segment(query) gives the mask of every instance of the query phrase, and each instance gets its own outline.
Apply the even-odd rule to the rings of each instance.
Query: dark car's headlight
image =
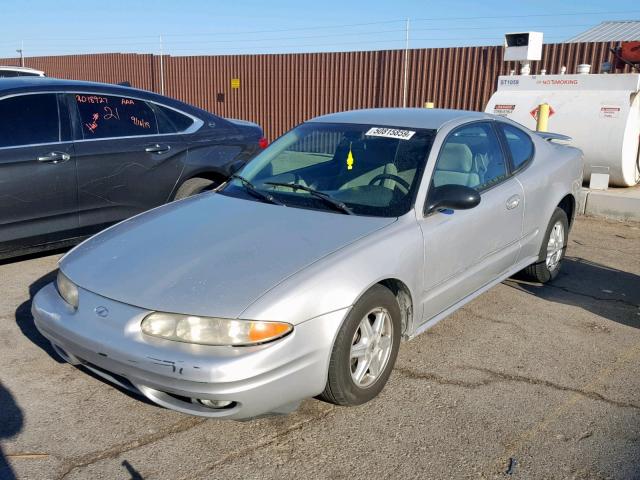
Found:
[[[78,301],[79,295],[77,286],[67,277],[59,270],[57,275],[56,284],[57,289],[60,295],[65,301],[67,303],[75,309],[79,308],[78,307]]]
[[[293,326],[283,322],[236,320],[211,317],[192,316],[158,312],[154,312],[146,316],[141,323],[142,332],[149,335],[175,341],[198,344],[210,345],[245,346],[269,342],[277,339],[292,331]]]

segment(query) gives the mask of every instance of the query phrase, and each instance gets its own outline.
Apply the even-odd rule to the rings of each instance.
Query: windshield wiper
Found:
[[[329,194],[314,189],[310,187],[294,183],[274,182],[265,182],[266,185],[278,186],[282,187],[286,187],[290,188],[294,190],[301,190],[305,191],[309,193],[313,196],[320,199],[333,206],[344,213],[351,215],[354,214],[352,210],[343,203],[333,198]]]
[[[232,174],[229,179],[238,179],[244,187],[248,192],[271,203],[276,205],[285,206],[284,204],[276,199],[271,195],[267,193],[261,191],[256,188],[254,184],[244,177],[240,175],[236,174]]]

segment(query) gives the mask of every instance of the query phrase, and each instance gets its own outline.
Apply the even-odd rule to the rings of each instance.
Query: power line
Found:
[[[225,48],[225,52],[232,51],[236,52],[248,49],[263,51],[262,50],[294,49],[307,48],[311,47],[316,48],[323,48],[335,46],[340,46],[370,44],[399,44],[406,41],[403,39],[386,39],[388,40],[357,41],[314,44],[282,45],[273,45],[251,46]],[[453,37],[439,38],[435,37],[429,38],[412,38],[411,42],[429,41],[433,42],[448,41],[489,40],[499,42],[503,41],[501,36],[485,36],[481,37]],[[182,52],[204,52],[203,48],[175,48],[171,51]],[[98,52],[94,51],[91,53],[114,53],[108,49]],[[83,54],[75,49],[73,52],[67,53],[68,55]],[[207,55],[224,55],[224,53],[210,53]],[[552,36],[549,38],[560,38],[560,36]],[[412,49],[419,49],[424,47],[414,47]],[[40,50],[47,50],[47,47]],[[60,56],[66,53],[59,53]],[[316,52],[307,52],[311,54]],[[399,49],[395,47],[392,49]]]
[[[394,19],[392,20],[357,23],[310,26],[281,29],[264,30],[236,31],[226,32],[222,31],[200,32],[178,33],[163,33],[163,38],[171,37],[229,35],[240,35],[270,33],[276,33],[300,31],[323,29],[331,29],[399,23],[404,23],[407,19]],[[625,11],[573,12],[534,14],[506,15],[476,16],[442,17],[419,18],[411,19],[412,22],[422,22],[448,20],[476,20],[543,17],[574,16],[601,15],[619,15],[633,13],[640,13],[640,10],[623,10]],[[158,34],[154,35],[121,36],[107,37],[60,37],[57,39],[51,39],[47,37],[38,37],[24,38],[25,41],[44,40],[48,42],[52,40],[66,40],[73,41],[94,40],[127,39],[158,38]]]
[[[601,15],[619,15],[633,13],[640,13],[640,10],[628,10],[624,11],[613,11],[591,12],[577,12],[555,13],[536,14],[512,15],[502,15],[480,16],[454,17],[442,17],[420,18],[412,19],[412,21],[428,21],[451,20],[469,20],[492,19],[497,18],[501,19],[510,18],[550,17],[565,16]]]
[[[245,47],[229,48],[226,50],[241,50],[245,48],[270,49],[287,48],[293,48],[316,47],[321,48],[329,46],[354,45],[359,44],[384,43],[402,43],[406,41],[403,39],[386,39],[388,40],[383,40],[343,42],[316,44],[288,45],[276,45],[253,47]],[[411,38],[411,42],[418,41],[455,41],[478,40],[494,40],[502,42],[503,38],[502,36],[494,36],[490,37],[459,37],[437,38]],[[183,49],[172,49],[178,51],[197,51],[202,50],[193,48]],[[418,47],[413,47],[412,49],[420,48]]]
[[[213,40],[198,40],[198,43],[210,44],[213,43],[232,43],[261,42],[275,40],[296,40],[316,38],[331,38],[337,36],[334,34],[325,34],[323,35],[285,37],[278,37],[262,39],[243,39],[239,40],[235,39]],[[497,26],[493,27],[448,27],[426,28],[412,28],[409,32],[436,31],[467,30],[483,31],[503,29],[503,26]],[[343,36],[353,36],[374,35],[378,36],[385,33],[396,33],[405,32],[405,28],[398,30],[386,30],[366,32],[361,32],[350,34],[343,34]],[[549,29],[573,27],[589,27],[589,24],[575,24],[571,25],[531,26],[521,28],[542,28]],[[172,41],[168,44],[178,44],[191,43],[191,40],[183,40],[179,41]],[[517,29],[518,27],[512,27]]]
[[[276,33],[294,31],[335,28],[363,26],[386,24],[404,22],[404,20],[388,20],[386,21],[332,25],[299,27],[295,28],[272,30],[239,31],[227,32],[210,32],[170,33],[162,33],[163,37],[186,36],[197,36],[218,35],[222,34],[229,35],[239,35],[259,33]],[[62,39],[71,41],[86,40],[99,40],[107,38],[107,37],[86,37],[82,38],[72,37],[61,37],[57,39]],[[142,35],[138,36],[130,36],[108,37],[112,39],[124,39],[147,38],[158,38],[158,35]],[[49,41],[49,38],[43,37],[34,37],[30,38],[25,38],[25,41],[41,40],[45,40]]]
[[[200,44],[233,43],[264,43],[264,41],[281,40],[299,40],[319,38],[333,38],[336,34],[325,34],[321,35],[314,35],[264,38],[242,39],[202,40],[174,40],[170,42],[164,42],[168,45],[184,44],[196,42]],[[441,31],[462,30],[487,31],[503,29],[503,26],[491,26],[489,27],[437,27],[419,28],[411,29],[411,33],[426,31]],[[521,29],[529,28],[552,29],[572,27],[587,27],[592,25],[586,24],[566,24],[564,25],[528,25],[523,27],[513,26],[514,29],[523,28]],[[382,30],[342,34],[347,37],[370,35],[378,36],[387,33],[396,33],[405,32],[405,29],[395,30]],[[119,42],[108,44],[112,47],[127,46],[125,47],[138,46],[158,46],[157,40],[146,42],[127,42],[123,43]],[[66,46],[75,46],[76,42],[65,42],[55,45],[55,39],[47,42],[47,49],[63,48]],[[34,49],[38,49],[38,44],[31,44],[30,47]]]
[[[406,21],[406,19],[393,19],[382,21],[310,26],[280,29],[222,32],[198,32],[162,34],[165,41],[167,37],[181,38],[190,37],[194,39],[172,40],[167,44],[176,45],[193,43],[204,44],[243,44],[260,43],[254,47],[247,45],[241,47],[225,48],[225,50],[240,50],[250,48],[259,50],[272,49],[296,49],[310,47],[321,48],[334,45],[348,45],[372,43],[396,43],[402,40],[391,39],[367,41],[293,45],[277,45],[263,46],[264,41],[280,41],[335,37],[338,33],[327,33],[316,35],[301,35],[252,39],[248,38],[200,39],[195,41],[195,37],[220,36],[229,36],[308,31],[323,29],[337,29],[398,24]],[[28,45],[28,50],[45,51],[58,51],[72,45],[77,53],[77,41],[110,41],[109,47],[103,47],[102,50],[108,50],[114,47],[146,47],[150,50],[156,50],[158,35],[130,35],[128,36],[70,38],[25,38],[27,42],[44,42],[46,46],[38,47],[37,43]],[[473,20],[489,20],[558,17],[570,17],[600,15],[620,15],[640,12],[640,10],[620,10],[616,11],[583,12],[577,11],[569,12],[509,15],[473,16],[448,16],[410,19],[414,23]],[[488,32],[495,29],[504,28],[504,25],[494,26],[458,26],[454,24],[429,27],[412,28],[411,33],[426,31],[472,30]],[[351,33],[339,33],[344,37],[363,36],[399,33],[405,29],[387,29],[372,31],[359,31]],[[549,29],[573,27],[586,27],[591,25],[579,24],[567,24],[563,25],[528,25],[524,27],[511,26],[510,29]],[[413,38],[412,41],[443,41],[494,40],[494,37],[466,37],[462,38]],[[112,43],[111,40],[127,40],[151,39],[147,41],[119,43]],[[194,51],[196,48],[170,48],[171,51]],[[21,43],[5,41],[0,44],[14,46]],[[92,51],[97,50],[93,46]]]

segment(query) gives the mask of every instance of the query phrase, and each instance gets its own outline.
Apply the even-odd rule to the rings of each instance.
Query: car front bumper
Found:
[[[51,342],[58,353],[71,364],[81,365],[111,382],[142,394],[156,404],[189,414],[232,419],[245,419],[271,413],[287,413],[296,408],[301,400],[321,393],[325,387],[330,356],[334,338],[349,308],[323,315],[296,325],[291,333],[282,339],[267,344],[248,347],[229,347],[186,344],[143,335],[139,324],[150,311],[105,298],[83,289],[79,289],[79,307],[76,312],[60,297],[54,285],[50,284],[38,292],[33,301],[32,312],[38,330]],[[208,408],[194,400],[203,399],[234,402],[226,408]]]

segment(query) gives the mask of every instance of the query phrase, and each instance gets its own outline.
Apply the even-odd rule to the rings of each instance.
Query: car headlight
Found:
[[[77,286],[67,277],[59,270],[57,275],[56,284],[57,289],[60,295],[65,301],[67,303],[75,309],[79,308],[78,307],[78,299],[79,295]]]
[[[292,331],[293,326],[287,323],[281,322],[239,320],[183,315],[158,312],[154,312],[146,316],[142,321],[141,326],[142,332],[148,335],[181,342],[208,345],[245,346],[258,344],[273,341],[287,334]]]

